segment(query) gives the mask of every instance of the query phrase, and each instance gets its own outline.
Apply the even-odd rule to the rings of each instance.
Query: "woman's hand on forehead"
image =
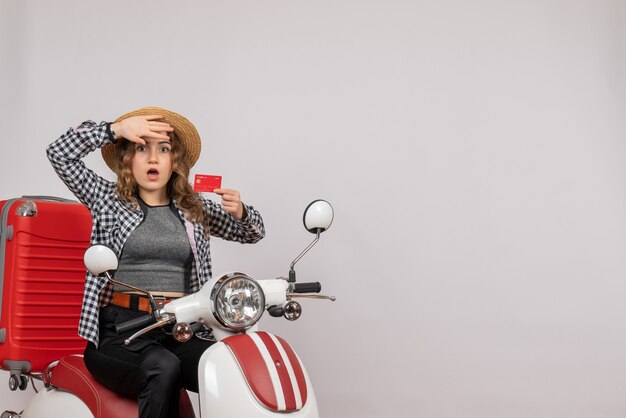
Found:
[[[112,124],[111,129],[114,133],[116,138],[124,138],[130,141],[146,145],[144,138],[152,138],[162,140],[169,140],[168,132],[173,132],[174,128],[166,122],[158,121],[163,117],[160,115],[141,115],[127,118]]]

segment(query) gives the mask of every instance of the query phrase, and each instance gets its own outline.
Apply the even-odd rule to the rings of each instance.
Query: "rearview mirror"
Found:
[[[85,251],[84,258],[84,263],[88,271],[94,275],[98,276],[108,271],[115,270],[118,268],[118,258],[112,249],[102,244],[96,244],[91,246]]]
[[[311,233],[316,234],[316,238],[292,261],[289,272],[289,282],[294,283],[296,280],[296,273],[294,269],[295,264],[318,242],[321,233],[328,229],[332,223],[334,216],[334,211],[330,203],[322,199],[318,199],[310,203],[305,209],[303,217],[303,222],[306,229]]]
[[[312,233],[317,234],[328,229],[332,223],[334,216],[333,208],[330,203],[322,199],[318,199],[310,203],[304,211],[303,220],[304,225],[307,230]]]

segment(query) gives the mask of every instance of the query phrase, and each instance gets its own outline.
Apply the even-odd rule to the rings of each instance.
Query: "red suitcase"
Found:
[[[91,217],[87,208],[81,204],[63,199],[44,197],[25,197],[1,201],[0,248],[0,367],[11,372],[11,386],[26,383],[22,373],[41,373],[48,364],[67,354],[80,353],[84,350],[85,341],[76,334],[81,307],[85,275],[83,254],[89,243],[91,228]]]

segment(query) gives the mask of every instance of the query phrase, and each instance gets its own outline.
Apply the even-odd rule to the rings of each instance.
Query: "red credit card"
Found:
[[[212,192],[216,189],[222,188],[221,187],[222,176],[214,175],[210,175],[196,174],[194,180],[194,192]]]

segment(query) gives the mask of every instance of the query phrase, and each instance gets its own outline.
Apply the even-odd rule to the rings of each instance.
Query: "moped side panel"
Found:
[[[35,395],[21,415],[22,418],[64,418],[68,417],[77,418],[94,418],[88,407],[79,399],[73,394],[61,391],[50,389],[44,389]]]
[[[307,395],[300,410],[279,411],[266,405],[257,397],[247,381],[244,373],[235,355],[225,342],[218,342],[206,351],[200,359],[199,370],[200,408],[202,417],[208,417],[223,418],[237,416],[253,418],[258,417],[266,417],[287,416],[295,418],[315,418],[319,416],[315,397],[306,369],[301,365],[304,385],[307,389]],[[247,335],[235,336],[249,338]],[[258,367],[267,367],[263,364]]]

